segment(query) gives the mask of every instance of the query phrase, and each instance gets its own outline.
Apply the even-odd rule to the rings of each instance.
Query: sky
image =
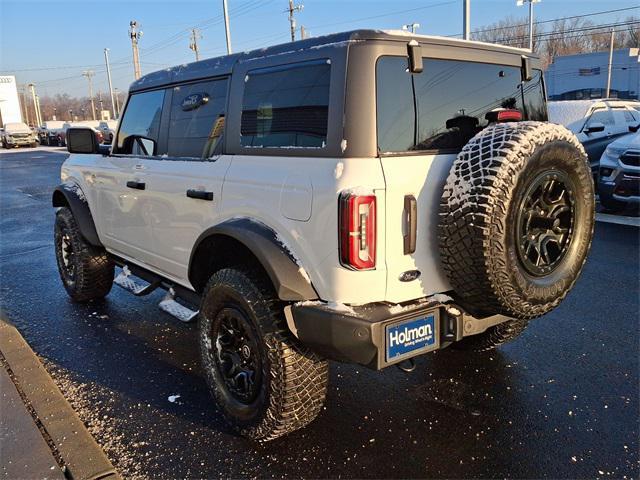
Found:
[[[78,97],[88,95],[88,83],[82,72],[89,69],[94,71],[94,91],[108,92],[103,48],[109,48],[114,86],[124,92],[134,79],[130,38],[128,33],[130,21],[135,19],[144,33],[139,43],[142,74],[179,64],[195,61],[194,52],[188,48],[191,27],[199,27],[201,36],[199,40],[201,59],[226,54],[226,47],[221,0],[74,0],[64,1],[0,0],[0,75],[16,75],[18,84],[35,83],[39,96],[63,93]],[[438,35],[454,35],[462,32],[462,0],[296,0],[304,5],[302,12],[296,14],[298,26],[303,25],[312,36],[359,28],[375,28],[394,29],[408,23],[420,23],[419,33]],[[290,37],[287,10],[289,0],[229,0],[232,46],[235,52],[287,42]],[[543,0],[535,5],[536,21],[638,6],[635,10],[589,17],[594,23],[607,23],[633,14],[640,15],[640,4],[634,0]],[[516,6],[516,0],[471,0],[471,27],[477,29],[509,16],[525,17],[528,9]]]

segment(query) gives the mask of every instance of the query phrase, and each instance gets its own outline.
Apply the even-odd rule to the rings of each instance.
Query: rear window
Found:
[[[328,60],[317,61],[249,71],[245,80],[241,125],[241,145],[245,147],[320,148],[326,146],[328,119],[330,73],[330,64]]]
[[[402,152],[432,150],[447,150],[458,151],[478,132],[488,125],[487,113],[500,109],[518,109],[522,114],[524,119],[546,121],[547,117],[541,71],[535,71],[533,80],[521,83],[521,70],[517,67],[449,60],[424,59],[424,72],[412,75],[408,72],[407,57],[386,56],[379,59],[376,66],[377,86],[377,115],[378,147],[380,152]]]

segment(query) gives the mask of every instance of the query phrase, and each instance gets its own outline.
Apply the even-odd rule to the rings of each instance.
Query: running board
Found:
[[[179,303],[175,299],[175,292],[171,287],[164,298],[159,304],[159,308],[174,317],[183,322],[191,322],[196,318],[199,312],[190,309]]]
[[[132,275],[128,267],[125,265],[122,269],[121,273],[117,275],[114,281],[115,284],[136,296],[144,296],[149,294],[158,288],[161,284],[160,280],[144,285],[139,284],[130,276]]]

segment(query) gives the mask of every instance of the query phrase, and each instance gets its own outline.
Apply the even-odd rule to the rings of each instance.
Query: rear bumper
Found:
[[[424,301],[400,308],[390,307],[386,304],[372,304],[356,307],[336,308],[322,302],[304,302],[285,307],[285,313],[289,327],[294,335],[320,355],[333,360],[358,364],[378,370],[428,352],[444,348],[464,337],[484,332],[489,327],[507,321],[508,317],[497,315],[481,319],[477,319],[469,315],[456,305]],[[431,315],[435,316],[435,343],[430,347],[413,352],[398,359],[387,359],[387,327],[397,324]]]

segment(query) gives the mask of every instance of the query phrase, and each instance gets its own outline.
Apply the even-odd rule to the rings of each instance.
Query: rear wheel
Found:
[[[67,292],[72,299],[78,302],[86,302],[103,298],[111,291],[114,275],[114,264],[108,257],[104,249],[92,246],[83,237],[72,213],[68,208],[62,207],[56,212],[55,231],[55,249],[58,268],[61,279]]]
[[[318,415],[324,403],[328,378],[328,363],[299,343],[289,332],[283,317],[282,304],[277,299],[269,282],[258,272],[228,268],[216,272],[210,279],[203,295],[199,323],[199,339],[202,361],[209,387],[226,420],[238,433],[249,438],[262,441],[271,440],[307,425]]]
[[[586,260],[593,234],[595,201],[590,169],[584,149],[572,133],[557,125],[534,122],[496,124],[482,131],[467,144],[452,166],[441,202],[439,236],[443,265],[460,303],[476,317],[501,314],[514,318],[529,319],[545,314],[557,306],[572,288]]]

